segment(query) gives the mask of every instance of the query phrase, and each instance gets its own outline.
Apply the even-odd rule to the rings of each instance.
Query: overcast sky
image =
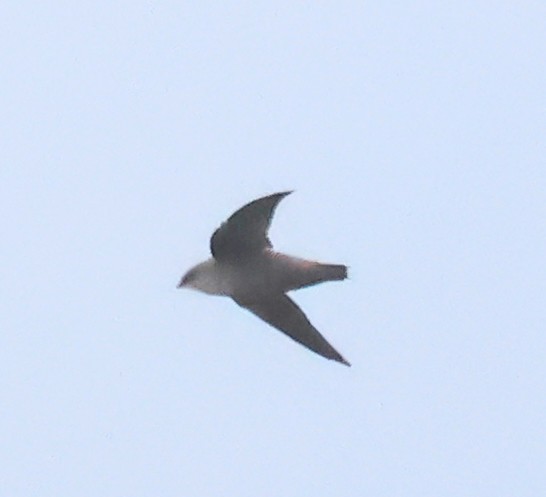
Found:
[[[546,4],[540,1],[478,2],[140,2],[3,2],[0,8],[0,497],[343,496],[404,497],[535,497],[546,494]],[[353,365],[351,369],[314,355],[228,300],[174,288],[186,269],[208,257],[209,235],[232,211],[258,196],[295,188],[296,192],[280,204],[270,235],[276,248],[287,253],[350,266],[350,279],[303,290],[292,294],[318,328]]]

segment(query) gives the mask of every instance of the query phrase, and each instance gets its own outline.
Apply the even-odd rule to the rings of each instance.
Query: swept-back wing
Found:
[[[288,335],[288,336],[311,350],[324,357],[344,364],[350,367],[350,364],[321,334],[311,323],[298,305],[285,294],[280,294],[256,302],[248,303],[235,300],[241,306],[252,312],[259,317],[274,327]]]
[[[280,201],[292,191],[288,191],[270,195],[253,201],[238,210],[227,219],[213,234],[210,240],[210,249],[213,257],[219,261],[234,262],[247,258],[272,246],[267,234],[275,209]]]

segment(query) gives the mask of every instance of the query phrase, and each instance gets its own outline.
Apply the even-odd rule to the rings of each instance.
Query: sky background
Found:
[[[546,494],[546,5],[543,1],[401,2],[46,2],[6,1],[0,5],[0,497],[57,496],[212,496],[535,497]],[[186,269],[207,258],[210,233],[234,210],[256,197],[290,188],[297,191],[280,204],[270,235],[276,248],[290,254],[350,265],[350,280],[306,289],[292,295],[316,325],[353,365],[351,369],[316,356],[229,301],[174,288]]]

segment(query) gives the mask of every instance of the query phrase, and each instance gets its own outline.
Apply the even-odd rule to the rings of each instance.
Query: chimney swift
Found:
[[[279,202],[292,192],[287,191],[263,197],[248,203],[233,214],[213,233],[209,243],[212,257],[190,269],[181,279],[178,288],[186,287],[209,294],[231,297],[235,302],[304,346],[324,357],[350,366],[349,362],[335,349],[311,323],[297,304],[288,296],[286,292],[328,281],[344,280],[347,276],[347,266],[337,264],[324,264],[287,255],[274,251],[268,236],[268,230],[275,210]]]

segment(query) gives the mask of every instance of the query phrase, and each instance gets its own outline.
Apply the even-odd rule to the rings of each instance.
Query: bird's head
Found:
[[[218,270],[214,259],[211,258],[189,269],[184,275],[177,286],[179,288],[187,288],[215,295],[220,295],[222,294]]]
[[[192,282],[196,280],[198,276],[197,266],[192,268],[184,274],[180,280],[180,281],[177,286],[177,288],[191,288],[192,286]]]

